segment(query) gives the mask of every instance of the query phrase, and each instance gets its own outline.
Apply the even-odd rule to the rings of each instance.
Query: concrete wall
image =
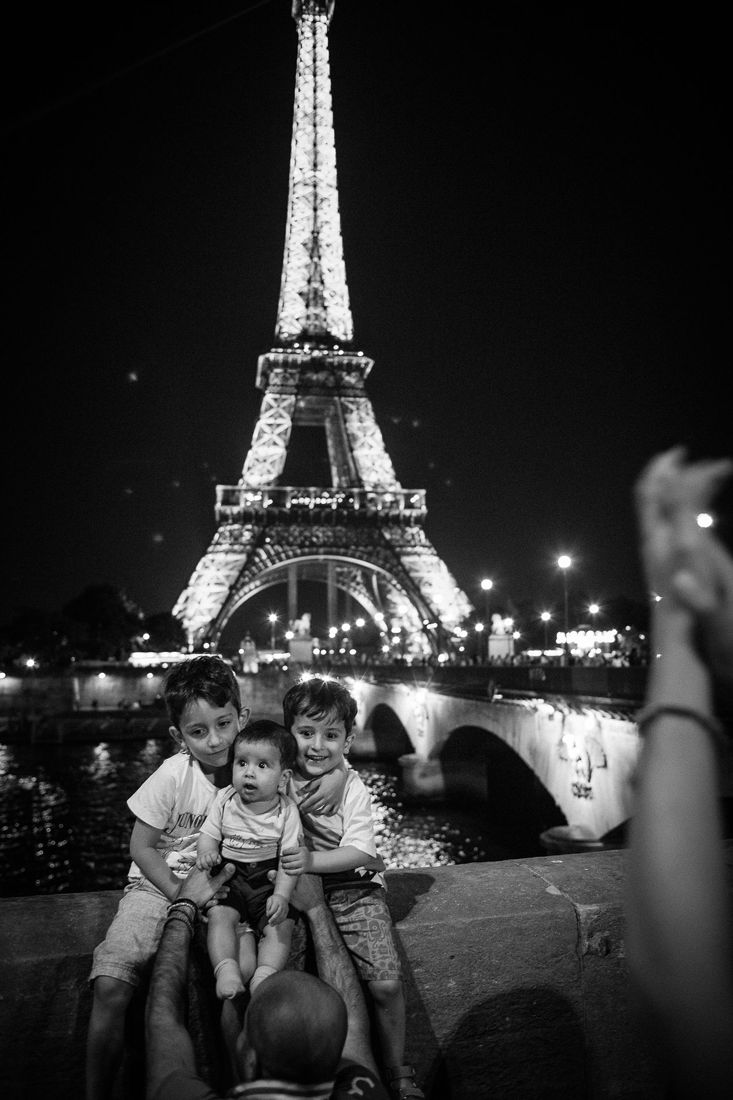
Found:
[[[663,1095],[660,1082],[628,1004],[621,889],[626,852],[612,851],[388,873],[389,900],[405,964],[408,1004],[408,1060],[413,1061],[430,1100],[520,1100],[537,1097],[652,1100]],[[86,982],[92,950],[104,934],[120,895],[110,892],[0,900],[0,950],[4,964],[0,1001],[0,1094],[7,1100],[34,1100],[39,1096],[78,1100],[83,1096],[84,1041],[91,1000]]]

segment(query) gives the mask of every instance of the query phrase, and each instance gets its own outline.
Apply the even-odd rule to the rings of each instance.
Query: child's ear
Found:
[[[345,740],[343,754],[347,755],[350,749],[356,735],[356,731],[353,731],[349,734],[348,734]]]
[[[251,708],[247,707],[242,707],[239,713],[239,727],[242,731],[246,726],[249,720],[251,713]]]
[[[287,768],[282,770],[281,776],[278,785],[278,791],[285,794],[288,783],[292,776],[292,769]]]
[[[168,730],[169,734],[173,740],[179,747],[180,749],[187,750],[187,747],[181,733],[175,726],[171,725]]]

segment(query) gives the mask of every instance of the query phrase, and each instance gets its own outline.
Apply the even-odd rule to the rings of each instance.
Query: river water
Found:
[[[0,743],[0,897],[121,889],[129,864],[128,848],[132,819],[125,800],[175,748],[167,737],[144,740],[32,745]],[[390,760],[350,760],[371,790],[380,852],[391,869],[450,865],[528,857],[544,853],[536,832],[488,824],[484,806],[411,799],[403,792],[399,764]]]

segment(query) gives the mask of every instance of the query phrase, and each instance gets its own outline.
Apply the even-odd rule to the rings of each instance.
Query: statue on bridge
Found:
[[[310,638],[311,634],[311,614],[308,612],[304,612],[301,617],[294,620],[290,626],[295,638]]]

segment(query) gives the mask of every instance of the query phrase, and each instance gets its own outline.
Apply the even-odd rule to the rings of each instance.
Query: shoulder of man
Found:
[[[390,1096],[385,1087],[373,1073],[366,1067],[350,1061],[344,1061],[338,1069],[332,1094],[332,1100],[353,1100],[358,1097],[362,1100],[390,1100]]]

